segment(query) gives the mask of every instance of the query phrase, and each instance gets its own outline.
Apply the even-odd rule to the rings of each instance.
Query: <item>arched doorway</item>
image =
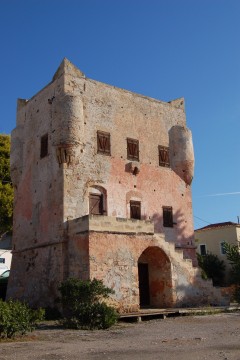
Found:
[[[138,269],[139,291],[140,307],[158,307],[163,308],[172,306],[172,286],[171,265],[170,261],[168,257],[163,250],[156,246],[146,248],[141,255],[138,260]]]

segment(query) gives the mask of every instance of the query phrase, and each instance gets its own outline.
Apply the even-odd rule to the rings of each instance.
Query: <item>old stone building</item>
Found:
[[[203,282],[196,267],[196,263],[192,216],[191,183],[193,177],[194,161],[191,133],[186,126],[184,99],[179,99],[167,103],[130,92],[89,79],[65,58],[54,76],[52,82],[29,100],[18,100],[17,125],[12,133],[11,174],[15,190],[13,257],[8,296],[26,300],[33,305],[54,306],[59,283],[69,277],[102,279],[104,283],[115,290],[113,300],[121,312],[138,310],[140,306],[166,307],[196,305],[203,303],[221,303],[223,299],[210,283]]]

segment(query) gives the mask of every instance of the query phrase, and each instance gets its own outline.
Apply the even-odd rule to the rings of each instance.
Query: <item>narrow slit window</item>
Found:
[[[139,219],[140,221],[141,217],[141,202],[139,201],[130,201],[130,218],[133,219]]]
[[[135,161],[139,161],[139,141],[134,139],[127,138],[127,159]]]
[[[110,133],[99,131],[97,131],[97,151],[99,154],[110,155],[111,155],[111,150],[110,137]]]
[[[159,144],[158,150],[159,148],[159,166],[168,167],[170,167],[169,152],[169,147],[161,146]]]
[[[227,242],[224,241],[220,243],[220,249],[221,255],[226,255],[226,251],[225,244]]]
[[[41,137],[41,141],[40,154],[40,158],[43,158],[47,156],[48,154],[48,134],[45,134],[45,135]]]
[[[163,226],[166,227],[173,227],[173,212],[172,207],[163,207]]]

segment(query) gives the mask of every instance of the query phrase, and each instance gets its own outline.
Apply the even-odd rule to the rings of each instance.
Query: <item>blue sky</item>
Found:
[[[0,33],[1,55],[0,59],[1,79],[0,133],[10,133],[15,125],[17,98],[29,98],[51,81],[53,74],[65,56],[84,72],[87,77],[165,101],[181,97],[185,97],[187,123],[193,134],[196,165],[192,189],[195,229],[214,222],[235,221],[240,214],[240,168],[239,164],[240,148],[240,14],[240,0],[234,0],[38,0],[0,0]],[[226,195],[207,196],[207,195],[233,193]]]

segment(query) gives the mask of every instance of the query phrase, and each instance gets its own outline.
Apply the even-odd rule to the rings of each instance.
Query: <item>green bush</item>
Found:
[[[64,318],[62,321],[63,325],[68,328],[81,329],[106,329],[113,325],[117,320],[117,314],[114,308],[106,304],[103,300],[108,298],[114,291],[103,285],[102,281],[96,279],[84,281],[72,278],[70,278],[62,283],[59,288],[61,295],[61,301],[63,308],[63,314]]]
[[[232,245],[225,242],[224,247],[226,254],[227,259],[230,263],[231,267],[231,274],[232,284],[234,284],[235,285],[234,298],[239,304],[240,302],[240,254],[239,247],[236,245]]]
[[[202,278],[204,279],[208,279],[208,278],[212,279],[214,287],[215,286],[220,286],[223,284],[223,280],[225,275],[225,265],[223,261],[219,259],[216,255],[209,253],[205,255],[203,255],[197,254],[198,264],[199,266],[202,270]]]
[[[8,300],[10,301],[5,302],[2,300],[0,300],[0,338],[12,338],[18,335],[23,335],[27,333],[32,331],[35,327],[37,322],[43,320],[44,316],[44,310],[42,309],[34,310],[30,309],[27,305],[18,301]]]

